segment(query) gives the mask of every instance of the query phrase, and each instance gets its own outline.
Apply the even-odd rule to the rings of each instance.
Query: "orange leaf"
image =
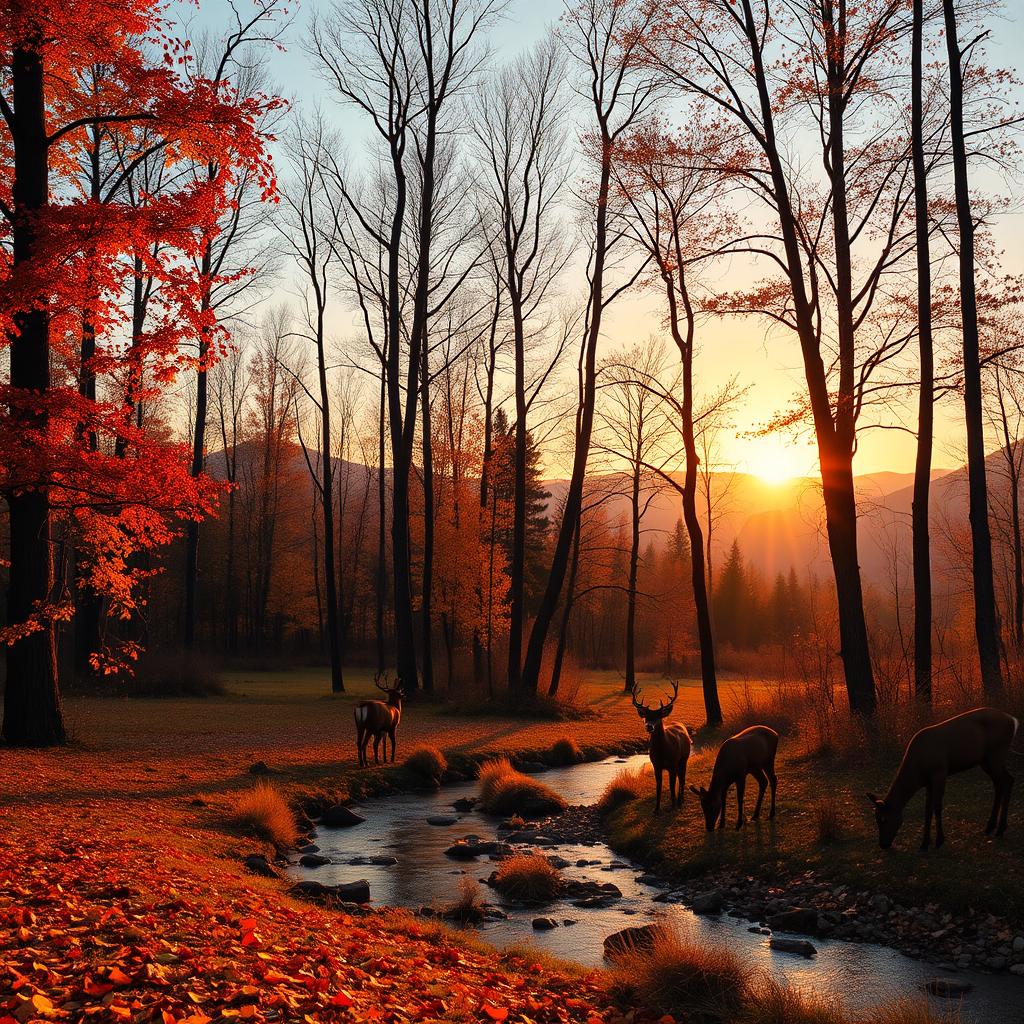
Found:
[[[337,1007],[350,1007],[354,1004],[350,995],[341,989],[329,999],[329,1005]]]
[[[499,1022],[504,1021],[507,1017],[509,1011],[505,1008],[495,1006],[488,1002],[484,1002],[481,1009],[493,1020]]]

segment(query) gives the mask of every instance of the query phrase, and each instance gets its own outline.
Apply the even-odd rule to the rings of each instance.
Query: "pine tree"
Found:
[[[738,542],[734,540],[721,573],[714,596],[715,621],[719,637],[724,642],[736,647],[740,646],[746,641],[746,621],[751,608],[749,584]]]

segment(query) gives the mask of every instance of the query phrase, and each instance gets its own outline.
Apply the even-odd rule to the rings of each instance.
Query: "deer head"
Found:
[[[639,686],[635,684],[631,691],[632,700],[638,714],[644,721],[648,732],[653,733],[658,726],[671,712],[678,694],[678,682],[672,680],[673,696],[667,703],[663,700],[659,700],[659,706],[655,709],[638,699],[640,692]]]
[[[401,679],[397,680],[394,686],[389,685],[389,673],[376,672],[374,678],[375,686],[387,696],[387,703],[401,707],[401,702],[406,696]]]

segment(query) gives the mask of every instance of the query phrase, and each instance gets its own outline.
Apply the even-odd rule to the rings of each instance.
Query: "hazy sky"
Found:
[[[701,389],[709,392],[735,375],[750,389],[734,430],[727,431],[721,441],[722,462],[769,478],[817,473],[815,453],[808,434],[800,439],[787,434],[756,438],[742,436],[784,407],[803,387],[802,366],[796,336],[775,332],[767,335],[764,321],[752,317],[708,324],[702,331],[696,373]],[[365,131],[354,112],[340,106],[318,78],[302,46],[306,25],[317,5],[315,0],[307,0],[294,11],[293,21],[284,41],[286,49],[272,56],[272,73],[282,92],[301,108],[319,104],[335,120],[348,149],[357,154],[362,147]],[[561,0],[510,0],[505,20],[490,34],[496,64],[514,56],[541,36],[562,10]],[[640,342],[660,330],[660,299],[652,295],[623,298],[607,318],[603,351]],[[862,433],[856,463],[856,472],[912,471],[915,438],[900,430],[869,430]],[[962,404],[956,396],[945,399],[937,412],[935,466],[951,467],[961,463]],[[1016,69],[1024,46],[1024,14],[1014,0],[1005,19],[993,25],[992,59],[1004,66]],[[1019,270],[1024,262],[1024,216],[1018,212],[1004,216],[996,236],[1005,253],[1005,267]],[[200,0],[196,23],[217,32],[229,16],[226,0]],[[570,296],[579,293],[580,281],[567,281],[564,290]]]

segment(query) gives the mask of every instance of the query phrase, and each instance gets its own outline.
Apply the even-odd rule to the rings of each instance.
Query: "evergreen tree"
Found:
[[[541,455],[539,447],[532,434],[527,433],[526,497],[526,559],[524,569],[524,595],[527,609],[532,612],[544,588],[546,565],[545,543],[550,523],[547,512],[551,493],[544,488],[541,472]],[[493,417],[493,429],[495,461],[491,477],[491,485],[500,502],[512,503],[514,480],[514,446],[511,441],[515,429],[503,409],[499,408]],[[495,542],[501,545],[510,565],[512,552],[512,524],[510,520],[495,530]],[[503,439],[509,439],[507,443],[500,443]]]
[[[738,542],[734,540],[719,578],[713,597],[716,628],[720,640],[735,647],[741,646],[746,642],[748,617],[751,610],[750,591],[747,576]]]

